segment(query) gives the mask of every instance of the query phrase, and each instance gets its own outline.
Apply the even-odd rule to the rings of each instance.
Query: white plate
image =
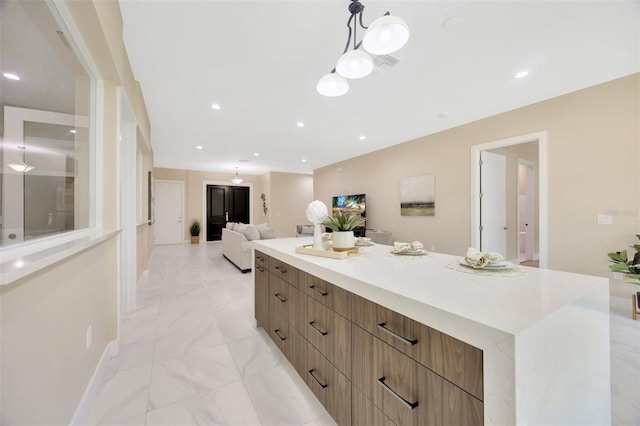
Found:
[[[488,264],[484,266],[481,268],[474,268],[477,269],[508,269],[516,267],[513,263],[505,261],[500,261],[500,262]],[[460,265],[471,268],[473,268],[473,266],[468,263],[467,263],[465,259],[461,259],[460,261]]]
[[[418,249],[420,250],[412,250],[403,252],[394,250],[391,251],[392,254],[401,255],[410,255],[414,256],[425,255],[429,253],[427,251],[423,249]]]
[[[369,246],[373,246],[376,244],[372,242],[357,242],[356,241],[355,246],[367,247]]]

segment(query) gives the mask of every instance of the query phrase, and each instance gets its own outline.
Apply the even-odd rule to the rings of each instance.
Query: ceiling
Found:
[[[376,71],[362,80],[349,80],[350,91],[340,98],[327,98],[315,92],[318,79],[333,68],[344,47],[347,35],[348,1],[256,1],[120,0],[124,24],[124,39],[135,77],[140,83],[150,118],[155,167],[234,172],[237,165],[241,174],[260,174],[270,171],[312,173],[313,169],[640,71],[640,1],[385,1],[363,0],[365,26],[387,11],[405,20],[412,34],[407,46],[391,55],[400,61],[392,68]],[[516,80],[514,74],[525,69],[530,75]],[[221,105],[220,111],[211,109],[212,102]]]

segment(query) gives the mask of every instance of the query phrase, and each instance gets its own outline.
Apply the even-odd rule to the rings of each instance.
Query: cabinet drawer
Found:
[[[322,303],[346,318],[351,319],[351,293],[339,287],[303,271],[299,271],[298,279],[300,287],[306,294]]]
[[[360,391],[357,387],[353,386],[352,389],[352,426],[396,426],[392,421],[385,416],[383,412]]]
[[[483,405],[481,401],[454,385],[386,343],[354,325],[353,330],[353,345],[355,349],[353,361],[353,384],[392,422],[399,425],[483,425]]]
[[[261,267],[267,270],[269,269],[269,256],[261,252],[256,250],[254,255],[255,259],[255,264],[256,268]]]
[[[270,272],[279,278],[292,285],[298,288],[298,271],[296,268],[289,265],[277,259],[270,257],[268,263],[268,267]]]
[[[270,314],[269,328],[268,333],[272,340],[278,347],[282,353],[286,355],[287,349],[287,342],[290,337],[289,327],[289,323],[279,314],[271,309]]]
[[[337,313],[308,296],[304,295],[301,297],[306,301],[303,316],[302,327],[301,331],[307,340],[344,374],[349,378],[351,374],[351,322]]]
[[[270,274],[266,268],[256,265],[253,272],[254,274],[254,290],[255,316],[258,326],[263,327],[266,331],[268,328],[269,294],[269,278]]]
[[[342,374],[318,351],[311,345],[307,343],[306,356],[306,366],[305,364],[306,375],[304,379],[307,385],[321,402],[338,425],[351,425],[351,382]]]
[[[472,346],[409,318],[353,294],[352,301],[352,312],[354,323],[358,325],[380,339],[419,362],[426,367],[449,380],[482,400],[483,394],[482,351]]]

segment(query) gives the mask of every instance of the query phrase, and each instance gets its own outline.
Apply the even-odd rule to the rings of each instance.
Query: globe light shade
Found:
[[[410,35],[408,27],[404,21],[398,17],[390,15],[386,15],[377,19],[369,26],[364,35],[363,40],[363,47],[369,52],[376,55],[389,54],[398,50],[406,44]]]
[[[370,74],[373,70],[374,65],[371,56],[366,52],[359,50],[351,50],[342,55],[338,61],[336,67],[336,72],[346,78],[355,79],[362,78]]]
[[[340,96],[348,92],[349,88],[348,83],[345,78],[335,73],[330,73],[323,76],[319,81],[316,88],[319,93],[325,96],[331,97],[335,97]]]
[[[34,169],[35,168],[34,166],[30,166],[24,163],[14,163],[10,164],[7,164],[10,168],[17,172],[21,173],[25,173],[30,171]]]

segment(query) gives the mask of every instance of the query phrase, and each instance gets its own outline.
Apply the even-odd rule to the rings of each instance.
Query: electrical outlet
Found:
[[[613,278],[617,280],[623,280],[624,278],[623,274],[619,272],[614,272],[613,274]]]
[[[435,252],[435,248],[436,249],[434,245],[431,245],[431,251],[434,252]]]
[[[602,225],[609,225],[613,224],[613,216],[609,214],[598,214],[597,217],[597,224]]]
[[[86,346],[88,350],[92,345],[92,326],[89,326],[86,331]]]

